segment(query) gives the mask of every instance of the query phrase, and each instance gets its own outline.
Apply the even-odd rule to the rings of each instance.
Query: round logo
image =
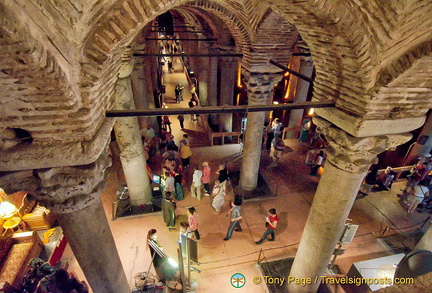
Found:
[[[232,276],[230,280],[231,284],[234,288],[240,288],[244,286],[246,282],[246,279],[243,274],[237,273],[233,275]]]

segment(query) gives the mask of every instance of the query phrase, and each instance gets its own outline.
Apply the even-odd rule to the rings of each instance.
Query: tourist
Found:
[[[184,169],[186,169],[189,167],[190,161],[190,157],[192,156],[192,152],[190,146],[183,141],[181,141],[180,144],[180,154],[182,162]]]
[[[204,186],[204,194],[205,196],[209,196],[210,192],[210,188],[209,184],[211,180],[211,170],[208,162],[203,162],[202,167],[203,165],[202,175],[203,173],[201,180]]]
[[[408,197],[409,205],[409,209],[408,207],[407,213],[412,213],[417,207],[424,199],[424,198],[429,196],[429,190],[424,181],[425,180],[422,180],[414,187]]]
[[[165,172],[165,193],[168,193],[175,194],[175,179],[172,177],[170,172]]]
[[[195,208],[193,207],[189,207],[187,212],[188,218],[189,227],[190,231],[194,233],[196,241],[200,239],[200,235],[198,231],[198,213],[197,213]]]
[[[416,186],[420,183],[419,182],[425,178],[429,171],[429,163],[425,161],[420,164],[415,165],[411,170],[411,174],[410,174],[406,185],[404,189],[402,190],[404,195],[406,195],[410,193],[414,188]]]
[[[176,207],[176,203],[174,201],[171,197],[171,192],[167,192],[166,191],[164,200],[162,202],[162,210],[164,222],[169,229],[169,231],[175,230],[174,229],[176,221],[175,211]]]
[[[180,116],[179,114],[177,118],[179,121],[181,130],[185,129],[184,128],[184,115],[180,114]]]
[[[225,193],[226,191],[226,185],[228,177],[228,172],[225,164],[221,164],[220,163],[219,168],[215,173],[215,174],[219,175],[218,177],[219,183],[220,181],[220,186],[223,192]]]
[[[269,216],[265,218],[266,222],[266,226],[267,230],[264,233],[259,241],[255,242],[255,244],[262,244],[267,238],[267,236],[271,235],[271,239],[268,241],[275,241],[275,231],[274,231],[277,226],[278,222],[278,217],[276,213],[276,209],[273,208],[269,210]]]
[[[196,198],[198,198],[198,200],[201,200],[201,179],[203,175],[201,174],[203,174],[201,170],[199,170],[198,166],[195,166],[193,175],[191,187],[190,186],[191,192],[191,197]]]
[[[240,209],[241,201],[241,197],[235,197],[234,201],[231,201],[231,204],[232,208],[227,212],[227,216],[230,216],[230,224],[228,228],[227,236],[224,239],[225,241],[230,240],[232,235],[233,231],[241,232],[242,230],[241,226],[240,225],[240,221],[242,218],[241,207]]]
[[[315,163],[312,167],[311,170],[310,175],[317,175],[317,173],[319,169],[323,164],[324,160],[324,151],[320,150],[320,151],[315,161]]]
[[[169,128],[169,132],[172,132],[171,123],[171,122],[168,115],[164,115],[162,121],[164,126],[167,131],[168,131]]]
[[[215,210],[217,214],[219,214],[223,205],[224,205],[225,201],[225,192],[222,187],[219,180],[215,180],[215,184],[212,191],[211,196],[213,197],[212,206]]]

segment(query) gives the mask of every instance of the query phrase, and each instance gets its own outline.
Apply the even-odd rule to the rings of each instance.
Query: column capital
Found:
[[[314,117],[313,121],[317,126],[317,131],[324,135],[328,143],[328,147],[326,148],[327,160],[329,162],[341,169],[353,173],[366,171],[372,163],[376,160],[376,156],[380,153],[393,148],[410,140],[412,135],[408,133],[386,135],[365,137],[355,137],[327,121],[319,117]]]
[[[26,171],[20,171],[8,174],[0,179],[5,189],[11,192],[19,190],[24,190],[28,192],[45,207],[58,214],[66,214],[84,209],[97,201],[104,188],[107,175],[105,171],[111,164],[111,160],[106,150],[99,157],[95,162],[87,165],[68,167],[57,167],[45,169],[38,169]]]
[[[276,83],[282,78],[280,74],[268,73],[259,73],[249,72],[244,74],[247,87],[249,104],[257,105],[262,104],[267,104],[270,94],[273,90]]]

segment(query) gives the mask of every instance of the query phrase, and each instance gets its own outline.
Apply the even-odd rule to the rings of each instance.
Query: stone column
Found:
[[[240,176],[240,188],[245,191],[252,191],[257,187],[259,166],[261,154],[261,146],[263,129],[265,116],[266,112],[252,112],[247,114],[247,123],[245,137],[244,139],[243,158]],[[274,86],[274,82],[279,78],[279,75],[260,73],[247,73],[248,103],[250,105],[263,105],[268,102],[268,98]]]
[[[3,186],[10,192],[25,190],[44,206],[48,208],[55,214],[67,240],[93,292],[97,293],[116,292],[126,293],[131,291],[112,235],[107,220],[100,198],[100,193],[104,190],[107,174],[106,170],[111,162],[106,149],[95,162],[87,165],[68,167],[59,167],[13,172],[1,178]]]
[[[308,94],[311,83],[302,79],[298,78],[297,86],[296,88],[294,102],[296,103],[305,102]],[[290,111],[290,117],[287,129],[288,128],[293,128],[300,127],[303,117],[304,109],[294,109]],[[312,61],[310,57],[306,58],[304,56],[301,60],[300,73],[306,76],[311,77],[313,72],[313,65]],[[299,135],[299,131],[291,131],[287,133],[286,138],[293,138],[297,139]]]
[[[428,138],[422,146],[418,143],[414,144],[414,145],[406,159],[405,158],[404,165],[416,164],[414,163],[416,163],[419,156],[423,156],[428,154],[431,152],[432,148],[432,115],[429,115],[418,137],[420,138],[423,136],[428,136]]]
[[[415,250],[425,250],[432,251],[432,226],[430,226],[419,242],[417,244],[414,249]]]
[[[233,58],[221,58],[219,62],[220,62],[220,99],[220,104],[221,106],[225,105],[232,106],[233,102],[234,89],[236,84],[237,71],[238,67],[238,63],[237,59]],[[219,127],[220,131],[227,132],[232,132],[232,113],[224,113],[219,115]]]
[[[143,146],[139,129],[138,121],[136,117],[129,117],[125,118],[117,118],[114,127],[116,138],[120,151],[120,157],[132,205],[138,205],[150,202],[152,197],[152,193],[150,185],[150,181],[147,172]],[[133,58],[129,63],[124,65],[120,71],[119,78],[116,85],[115,100],[114,109],[118,110],[123,109],[135,109],[131,85],[130,76],[133,66]]]
[[[209,68],[210,57],[201,57],[200,59],[200,63],[197,64],[197,72],[195,72],[195,74],[199,82],[198,83],[198,88],[197,88],[199,95],[200,104],[203,106],[208,106],[209,104],[209,83],[210,77],[208,68]],[[205,51],[201,51],[201,53],[208,52],[206,49]]]
[[[152,72],[152,63],[157,63],[155,57],[135,57],[135,61],[136,60],[133,72],[131,76],[131,80],[134,100],[136,108],[141,109],[155,109],[154,95],[154,91],[156,87],[156,81],[154,78],[156,70]],[[150,117],[138,117],[139,125],[140,129],[144,128],[145,126],[150,125],[156,130],[158,129],[157,118],[154,116]],[[157,68],[157,64],[155,64],[154,68]]]
[[[313,122],[318,125],[318,131],[323,133],[329,144],[326,149],[327,159],[304,230],[294,262],[289,275],[298,278],[308,278],[312,279],[312,284],[302,286],[292,283],[288,286],[289,292],[316,292],[320,283],[319,276],[323,275],[341,235],[345,223],[353,204],[362,181],[377,154],[403,143],[411,138],[410,134],[385,135],[374,137],[357,138],[352,136],[323,119],[316,117]],[[315,284],[316,276],[318,276],[318,280]]]
[[[208,105],[211,106],[217,106],[218,98],[218,58],[216,57],[210,57],[208,67],[209,67],[208,72],[209,79],[208,82]],[[217,118],[217,114],[208,114],[210,122],[212,125],[216,124]]]

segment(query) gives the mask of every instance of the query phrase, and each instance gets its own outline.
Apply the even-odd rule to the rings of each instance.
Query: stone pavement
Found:
[[[198,292],[214,293],[229,292],[267,292],[267,288],[262,282],[257,285],[252,282],[253,277],[261,275],[257,262],[259,257],[265,260],[279,259],[295,255],[320,177],[308,175],[310,171],[305,162],[308,145],[294,140],[284,140],[293,151],[284,155],[277,166],[273,168],[266,168],[272,161],[267,151],[262,153],[260,172],[264,175],[277,195],[273,198],[245,201],[242,206],[243,214],[242,226],[244,232],[234,232],[232,239],[228,241],[223,241],[230,221],[225,213],[229,210],[229,201],[233,196],[232,187],[228,186],[226,201],[221,214],[215,214],[209,197],[204,197],[201,201],[191,198],[189,190],[193,168],[186,171],[185,199],[177,203],[177,216],[184,219],[187,207],[195,206],[199,214],[199,230],[202,237],[198,243],[199,257],[201,273],[191,273],[198,286]],[[392,190],[373,193],[366,197],[358,197],[349,216],[351,223],[360,225],[352,243],[343,247],[347,250],[335,260],[342,273],[347,273],[352,263],[394,254],[379,237],[416,230],[430,215],[416,213],[408,214],[401,206],[396,195],[406,181],[402,180],[393,184]],[[177,249],[178,231],[168,231],[163,222],[161,213],[119,219],[112,221],[112,204],[119,181],[120,165],[115,162],[110,170],[110,175],[102,199],[114,238],[130,285],[134,287],[134,274],[147,271],[151,260],[149,251],[146,247],[146,235],[148,230],[154,228],[158,230],[158,238],[165,251],[170,257],[177,259]],[[217,178],[216,172],[219,162],[227,162],[229,170],[239,170],[242,156],[239,144],[208,147],[192,147],[191,167],[208,160],[212,169],[212,180]],[[259,246],[255,244],[265,230],[264,219],[269,208],[276,208],[280,219],[276,234],[276,242],[265,242]],[[246,281],[244,287],[237,289],[230,284],[230,277],[236,273],[244,274]],[[82,273],[68,248],[63,258],[70,260],[70,269],[83,278]],[[173,132],[177,145],[183,134],[175,117],[171,117]],[[200,124],[185,118],[185,131],[203,132]],[[184,90],[185,101],[179,104],[167,103],[168,107],[187,107],[190,91]],[[166,83],[168,97],[177,81],[172,76],[172,83]],[[427,223],[422,229],[427,229],[431,223]],[[333,288],[339,293],[343,288]]]

